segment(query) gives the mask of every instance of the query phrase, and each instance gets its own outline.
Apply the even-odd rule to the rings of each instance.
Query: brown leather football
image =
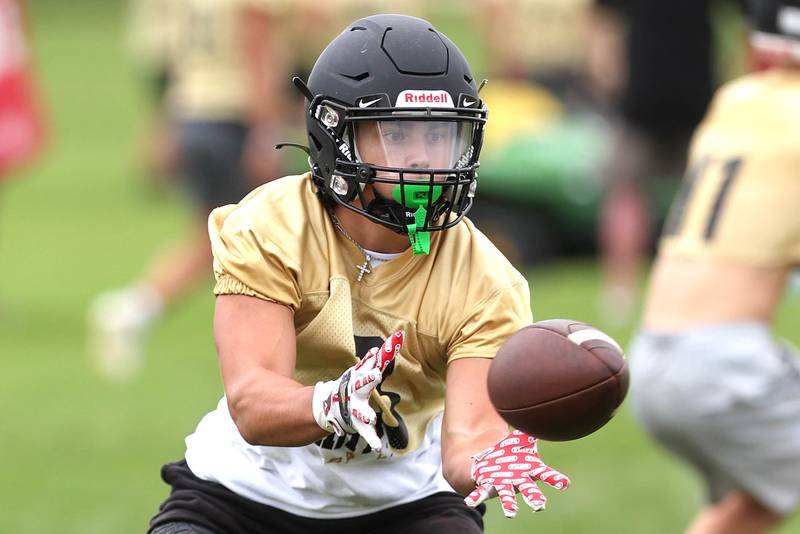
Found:
[[[545,440],[556,441],[574,440],[592,433],[607,423],[625,398],[629,381],[628,367],[622,350],[611,337],[586,323],[563,319],[555,319],[538,322],[523,328],[511,336],[498,351],[491,365],[488,376],[488,389],[490,398],[498,413],[513,427]]]

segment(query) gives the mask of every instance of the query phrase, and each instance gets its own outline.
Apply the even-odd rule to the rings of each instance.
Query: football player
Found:
[[[603,276],[603,287],[598,299],[599,311],[608,324],[619,326],[632,324],[638,303],[640,266],[656,236],[653,227],[661,222],[654,200],[658,191],[673,192],[685,170],[687,150],[693,133],[706,113],[716,81],[714,20],[723,3],[706,0],[596,0],[592,15],[594,20],[588,65],[593,92],[609,109],[611,130],[601,173],[604,190],[598,215],[597,235]]]
[[[688,527],[691,533],[758,533],[776,526],[800,504],[800,367],[795,349],[771,336],[770,326],[793,266],[800,264],[800,0],[757,0],[752,7],[752,44],[760,62],[772,68],[742,77],[719,90],[691,145],[688,173],[670,213],[653,270],[643,318],[643,326],[632,346],[632,401],[638,419],[655,439],[695,468],[705,482],[709,502]]]
[[[487,113],[466,60],[455,45],[426,21],[404,15],[374,15],[353,22],[320,54],[307,83],[294,79],[305,96],[310,173],[278,179],[253,191],[238,204],[215,209],[209,221],[217,283],[214,325],[225,395],[187,439],[185,460],[165,465],[161,475],[173,490],[151,522],[151,532],[234,533],[447,532],[482,533],[483,501],[498,494],[506,516],[517,514],[516,491],[534,511],[544,509],[545,499],[535,480],[563,490],[568,478],[542,463],[534,436],[511,432],[489,403],[486,381],[490,360],[505,339],[532,320],[526,281],[465,216],[474,201],[478,161]]]
[[[272,147],[283,120],[282,88],[277,79],[287,68],[277,30],[284,6],[283,0],[182,0],[171,4],[159,14],[170,18],[169,75],[166,90],[167,110],[176,138],[181,179],[194,210],[190,229],[180,241],[154,257],[141,275],[125,287],[102,293],[93,301],[90,312],[90,351],[98,370],[109,379],[128,379],[140,368],[145,335],[166,309],[211,276],[211,256],[206,226],[209,213],[217,207],[241,200],[251,188],[273,178],[279,165]]]

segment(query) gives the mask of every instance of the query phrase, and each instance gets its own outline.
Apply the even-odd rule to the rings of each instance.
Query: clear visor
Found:
[[[413,120],[397,120],[363,121],[355,124],[354,142],[356,154],[360,161],[374,165],[409,169],[451,169],[464,167],[468,163],[472,144],[473,127],[471,123],[459,121]]]

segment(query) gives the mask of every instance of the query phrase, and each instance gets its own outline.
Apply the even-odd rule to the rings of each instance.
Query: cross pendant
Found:
[[[371,271],[368,267],[370,258],[368,257],[367,257],[362,265],[361,265],[356,268],[360,271],[359,272],[357,279],[358,282],[362,281],[363,278],[365,274],[369,274],[372,272]]]

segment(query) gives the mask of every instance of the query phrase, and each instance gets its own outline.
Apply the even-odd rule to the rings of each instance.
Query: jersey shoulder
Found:
[[[797,131],[800,117],[800,108],[797,104],[797,96],[800,91],[800,73],[782,70],[754,73],[741,77],[722,86],[716,94],[704,123],[705,127],[718,127],[732,129],[741,129],[760,134],[772,132],[778,135],[784,135],[789,131]]]
[[[210,228],[212,232],[245,230],[252,233],[261,242],[285,243],[289,240],[298,238],[306,225],[317,225],[324,212],[310,179],[310,172],[306,174],[282,177],[260,186],[253,190],[237,204],[220,207],[213,211],[210,220]]]
[[[465,217],[462,222],[449,231],[455,231],[454,239],[448,241],[453,249],[448,251],[448,262],[460,262],[464,267],[469,268],[471,276],[486,276],[496,288],[513,286],[527,283],[526,279],[492,242],[469,218]]]
[[[466,217],[462,222],[446,232],[442,250],[438,251],[436,273],[432,281],[435,286],[446,287],[448,304],[442,320],[442,331],[448,334],[448,361],[469,357],[492,357],[507,338],[519,329],[532,322],[530,292],[527,280],[479,229]]]
[[[235,293],[246,294],[285,304],[295,309],[299,307],[301,296],[300,278],[303,247],[308,233],[313,233],[323,225],[324,210],[307,174],[280,178],[254,190],[237,204],[220,207],[213,211],[209,219],[209,231],[214,259],[214,269],[217,282],[215,294]]]

